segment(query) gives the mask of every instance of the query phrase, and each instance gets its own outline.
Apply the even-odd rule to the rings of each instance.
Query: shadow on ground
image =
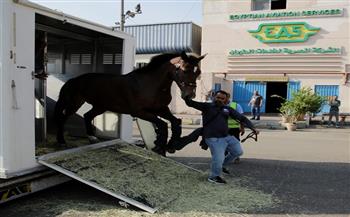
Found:
[[[318,163],[254,159],[242,159],[241,164],[232,164],[228,167],[231,173],[225,177],[228,181],[237,177],[245,177],[247,181],[244,185],[255,188],[268,194],[272,194],[282,202],[276,207],[269,209],[260,210],[251,214],[323,214],[346,215],[350,215],[350,164],[342,163]],[[191,161],[187,158],[173,158],[176,160],[202,170],[209,170],[210,159],[206,158],[191,158]]]

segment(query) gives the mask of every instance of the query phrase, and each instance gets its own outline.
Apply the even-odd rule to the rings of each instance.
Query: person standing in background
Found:
[[[263,97],[260,95],[259,94],[257,90],[255,90],[251,99],[249,103],[248,102],[248,106],[251,106],[252,117],[251,120],[260,120],[260,111],[263,101]]]
[[[328,127],[332,126],[331,125],[333,116],[335,116],[336,122],[335,126],[337,127],[335,128],[339,128],[339,108],[341,103],[339,99],[338,101],[338,97],[339,96],[335,95],[334,96],[333,95],[329,101],[330,108],[329,115]]]

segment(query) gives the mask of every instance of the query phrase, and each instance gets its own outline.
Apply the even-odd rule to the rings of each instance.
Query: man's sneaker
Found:
[[[226,174],[230,174],[229,170],[223,167],[222,170],[222,172]]]
[[[251,117],[253,118],[250,118],[250,120],[255,120],[255,117]]]
[[[216,184],[226,184],[226,181],[219,176],[215,176],[217,177],[210,177],[209,176],[208,181]]]

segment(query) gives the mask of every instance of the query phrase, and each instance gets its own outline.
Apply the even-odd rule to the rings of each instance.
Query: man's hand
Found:
[[[245,130],[243,129],[241,130],[240,131],[240,135],[243,136],[245,134]]]
[[[245,129],[243,125],[241,123],[240,126],[240,135],[243,136],[245,132]]]

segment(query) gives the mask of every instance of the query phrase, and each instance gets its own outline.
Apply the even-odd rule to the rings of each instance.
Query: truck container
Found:
[[[1,0],[0,5],[0,128],[0,202],[4,202],[17,197],[61,183],[68,180],[68,178],[49,170],[37,163],[37,158],[41,153],[38,147],[46,148],[55,136],[55,125],[53,121],[53,111],[61,86],[69,79],[85,73],[106,73],[125,74],[133,70],[136,40],[130,35],[112,28],[78,18],[59,11],[50,9],[26,0]],[[132,118],[128,115],[121,115],[108,112],[95,118],[94,124],[100,137],[107,138],[118,138],[127,141],[131,140],[132,130]],[[89,107],[86,103],[66,125],[67,133],[74,138],[82,138],[86,135],[82,117]]]

